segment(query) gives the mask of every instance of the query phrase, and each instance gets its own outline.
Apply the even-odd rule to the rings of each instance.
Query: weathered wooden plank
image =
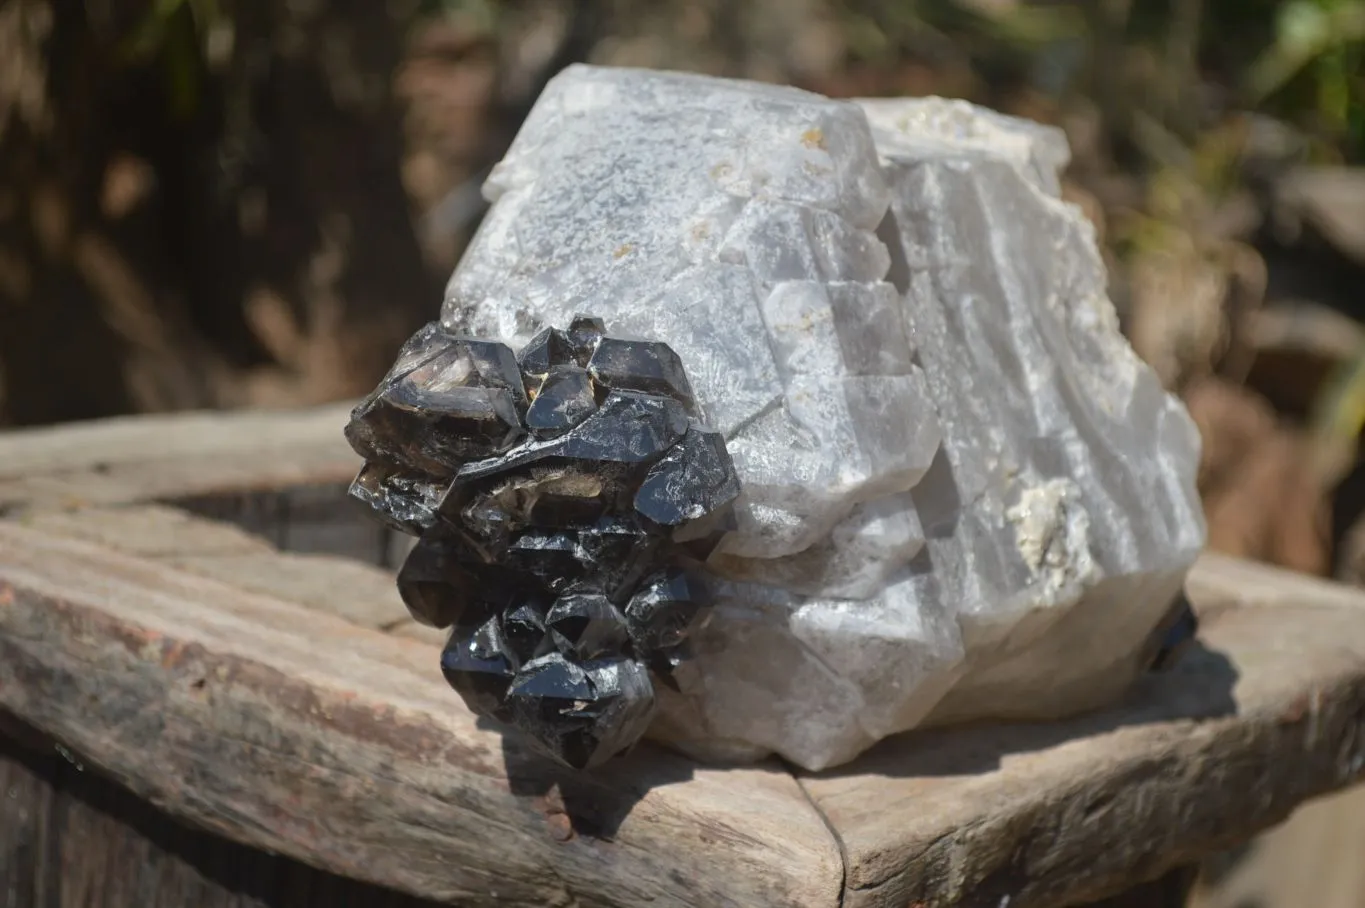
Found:
[[[394,557],[396,538],[410,539],[381,524],[360,503],[348,497],[346,484],[294,486],[272,489],[268,483],[261,483],[255,491],[222,492],[211,495],[168,495],[159,499],[198,516],[229,523],[264,538],[285,551],[338,555],[371,564],[395,566],[401,562],[401,556]]]
[[[357,466],[339,433],[349,404],[302,414],[199,414],[0,435],[0,510],[33,507],[34,538],[78,535],[123,566],[108,578],[99,558],[73,588],[50,550],[15,584],[12,546],[0,535],[0,584],[10,582],[15,602],[0,605],[0,656],[25,653],[25,687],[8,657],[0,668],[0,702],[16,696],[124,772],[123,781],[185,815],[264,848],[283,840],[304,860],[418,891],[473,897],[497,875],[516,899],[612,904],[655,893],[664,903],[743,904],[766,885],[759,903],[801,902],[837,879],[840,862],[780,791],[780,773],[761,771],[760,797],[783,806],[761,830],[744,824],[747,776],[700,770],[660,752],[625,763],[613,785],[527,777],[529,761],[513,749],[511,781],[494,751],[497,739],[473,728],[428,666],[440,634],[401,619],[390,574],[337,559],[283,557],[261,542],[178,525],[159,509],[121,508],[129,517],[39,513],[54,506],[171,500],[263,533],[275,544],[393,564],[392,542],[341,510],[340,488]],[[1228,559],[1206,555],[1190,577],[1189,590],[1204,616],[1208,648],[1172,675],[1147,680],[1125,704],[1073,722],[940,731],[890,741],[851,769],[801,780],[842,840],[847,868],[846,904],[1054,905],[1099,898],[1251,834],[1315,793],[1346,785],[1361,772],[1365,702],[1360,592]],[[750,850],[710,868],[712,889],[687,890],[693,878],[707,878],[707,862],[658,830],[681,821],[703,829],[712,802],[727,833],[701,832],[717,842],[736,834]],[[476,869],[501,851],[484,843],[472,813],[510,809],[509,842],[534,844],[510,874]],[[252,798],[246,768],[206,785],[217,764],[198,753],[226,739],[235,760],[279,788],[304,792],[275,813]],[[166,703],[172,773],[142,779],[134,751],[153,734]],[[578,887],[616,881],[593,870],[621,850],[648,871],[634,889],[603,893]],[[695,781],[653,790],[608,844],[582,832],[609,830],[631,804],[630,788],[691,774]],[[533,829],[573,830],[568,814],[579,817],[568,856],[554,863]],[[403,741],[433,741],[465,768],[444,774]],[[780,843],[789,826],[802,831],[774,866],[748,838],[762,834]],[[462,836],[480,841],[447,867],[432,856]],[[442,799],[465,805],[454,819],[432,820]],[[379,644],[354,626],[389,627],[394,638]],[[390,807],[402,772],[420,783]],[[47,699],[83,696],[89,711],[51,704]],[[678,863],[640,856],[650,848],[678,854]],[[157,692],[143,712],[129,704],[145,689]],[[320,639],[301,626],[315,620],[332,629]],[[346,617],[352,627],[328,617],[308,618],[308,608]],[[369,787],[345,775],[354,757]],[[332,713],[325,721],[299,705],[307,701]],[[355,824],[361,846],[346,846],[347,824]],[[379,824],[394,823],[396,841],[379,834]],[[21,614],[28,638],[9,630]],[[268,621],[252,610],[273,601]],[[270,623],[290,614],[284,635]],[[403,848],[420,856],[398,867]],[[383,802],[382,817],[361,806]]]
[[[1127,703],[1080,720],[1044,725],[963,729],[908,736],[878,750],[852,769],[802,780],[841,835],[849,864],[847,905],[899,904],[917,897],[926,904],[995,904],[1008,894],[1012,905],[1049,905],[1104,895],[1272,824],[1305,797],[1349,782],[1361,767],[1333,761],[1334,748],[1352,748],[1365,710],[1365,599],[1355,590],[1209,554],[1197,566],[1188,585],[1204,619],[1207,652],[1197,653],[1175,673],[1145,681]],[[336,559],[280,554],[239,530],[156,506],[29,514],[23,521],[35,529],[98,543],[257,593],[291,601],[422,641],[404,660],[412,673],[434,663],[440,632],[391,618],[401,611],[388,571]],[[1317,729],[1310,748],[1301,747],[1303,732],[1279,720],[1317,701]],[[437,683],[432,693],[450,710],[454,701]],[[382,601],[381,618],[365,615],[365,608]],[[260,568],[242,571],[237,558]]]
[[[1310,802],[1295,812],[1288,822],[1272,830],[1235,856],[1239,858],[1216,880],[1205,880],[1189,908],[1297,908],[1302,905],[1317,908],[1360,908],[1365,892],[1365,864],[1360,860],[1365,836],[1365,786],[1359,786],[1339,794]]]
[[[1365,609],[1365,593],[1355,587],[1250,561],[1206,551],[1202,556],[1187,580],[1186,589],[1191,598],[1201,603],[1205,609],[1235,605],[1243,607],[1313,606],[1320,608]]]
[[[398,595],[393,569],[345,558],[282,552],[266,540],[237,526],[200,517],[172,506],[128,505],[28,511],[14,518],[20,524],[75,539],[80,539],[227,583],[242,590],[272,596],[329,613],[366,628],[376,629],[437,646],[444,644],[446,633],[413,621]],[[272,537],[280,535],[269,526],[261,526]]]
[[[60,753],[51,742],[29,733],[33,746],[23,746],[12,733],[0,738],[0,891],[0,906],[7,908],[257,908],[288,905],[292,908],[334,908],[340,904],[360,908],[436,908],[438,904],[330,875],[276,855],[270,855],[180,824]]]
[[[143,501],[314,484],[343,483],[352,478],[360,462],[341,435],[351,406],[350,402],[303,410],[212,412],[119,418],[9,432],[0,437],[0,511],[29,507],[62,507],[74,504],[104,504]]]
[[[57,879],[47,844],[51,836],[53,791],[34,774],[11,756],[15,748],[13,731],[0,723],[0,904],[9,907],[50,905],[52,901],[49,896]]]
[[[1202,645],[1169,674],[1145,677],[1123,704],[1082,718],[1049,724],[982,726],[909,735],[887,742],[844,771],[806,776],[801,782],[840,836],[846,863],[845,906],[1053,906],[1097,899],[1252,836],[1312,796],[1350,785],[1365,770],[1365,595],[1277,570],[1210,556],[1199,564],[1189,585],[1203,622]]]
[[[368,631],[333,616],[79,540],[11,522],[0,524],[0,705],[60,741],[143,799],[242,843],[288,855],[344,876],[459,904],[610,905],[834,905],[842,871],[832,837],[791,776],[774,766],[710,770],[647,747],[596,779],[557,772],[473,721],[428,666],[430,645]]]
[[[261,593],[327,612],[366,628],[394,629],[412,622],[396,590],[393,572],[347,558],[280,552],[265,540],[237,527],[188,514],[176,508],[151,505],[128,506],[27,512],[16,519],[23,525],[90,542],[219,581],[245,591]]]
[[[234,524],[286,551],[338,555],[371,564],[396,567],[411,544],[410,538],[382,526],[346,495],[346,488],[361,463],[341,435],[351,403],[287,412],[234,411],[123,418],[0,433],[0,514],[156,502],[171,503],[194,514]]]

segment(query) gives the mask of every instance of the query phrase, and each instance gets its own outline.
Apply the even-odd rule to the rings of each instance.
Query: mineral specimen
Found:
[[[884,736],[931,723],[990,717],[1050,717],[1090,708],[1116,697],[1139,671],[1205,536],[1195,481],[1199,442],[1190,418],[1121,337],[1089,223],[1060,197],[1058,172],[1069,154],[1059,131],[939,99],[843,102],[787,88],[683,74],[571,66],[549,84],[484,188],[492,206],[450,281],[441,320],[447,331],[522,344],[522,373],[555,378],[531,440],[520,443],[496,397],[498,371],[479,367],[480,398],[455,398],[451,417],[487,455],[460,469],[469,478],[492,466],[575,470],[608,459],[620,469],[653,458],[634,495],[636,519],[691,535],[713,576],[714,620],[688,639],[696,654],[674,691],[659,685],[660,711],[651,733],[699,756],[752,759],[775,751],[809,770],[842,764]],[[646,559],[612,582],[638,591],[614,604],[627,620],[643,621],[676,595]],[[388,462],[426,471],[448,460],[447,445],[396,435]],[[600,314],[617,333],[667,345],[621,352],[593,341],[599,327],[570,319],[581,310]],[[727,536],[718,518],[696,517],[735,492],[722,450],[729,450],[742,489]],[[554,507],[608,514],[597,492],[578,488],[557,491]],[[365,419],[392,420],[418,393],[405,390]],[[579,368],[609,393],[588,416]],[[585,544],[577,537],[535,542],[573,561]],[[696,405],[709,435],[660,404]],[[618,382],[620,369],[643,378],[648,407]],[[664,640],[685,611],[659,621],[641,645]],[[618,502],[623,488],[606,469],[592,474]],[[431,509],[415,506],[394,519],[424,521]],[[585,682],[552,663],[565,690]]]
[[[590,768],[631,747],[645,732],[657,708],[652,676],[676,688],[674,673],[686,656],[688,639],[704,621],[708,600],[695,569],[732,524],[725,521],[740,489],[724,438],[699,423],[685,369],[675,352],[664,343],[610,337],[601,319],[575,317],[565,331],[546,327],[516,355],[502,343],[447,333],[436,323],[425,326],[403,347],[385,380],[354,410],[346,435],[366,461],[351,492],[391,527],[419,537],[398,574],[399,593],[417,621],[452,630],[439,667],[472,712],[519,727],[545,752],[575,768]]]

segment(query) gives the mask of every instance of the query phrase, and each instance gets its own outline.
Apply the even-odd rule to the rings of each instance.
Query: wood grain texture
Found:
[[[241,841],[290,854],[327,869],[429,896],[491,901],[494,889],[515,904],[622,904],[650,896],[659,904],[836,904],[841,867],[847,867],[846,905],[1059,905],[1111,895],[1269,826],[1312,795],[1351,783],[1365,763],[1365,606],[1358,592],[1213,556],[1203,559],[1189,583],[1205,622],[1204,645],[1170,674],[1147,678],[1124,704],[1071,722],[958,729],[902,737],[846,770],[801,778],[801,786],[838,834],[844,857],[788,776],[776,769],[707,770],[649,748],[597,783],[551,774],[470,720],[431,671],[439,633],[409,641],[401,623],[389,638],[356,626],[366,619],[335,596],[298,593],[334,589],[331,559],[283,554],[247,579],[211,567],[217,559],[267,558],[270,547],[233,528],[156,506],[28,515],[0,532],[0,703],[61,738],[144,797]],[[390,574],[354,564],[350,591],[393,598]]]
[[[348,497],[346,483],[330,485],[318,484],[272,488],[266,485],[243,492],[226,491],[208,495],[171,495],[158,499],[197,516],[231,524],[266,539],[277,548],[290,552],[331,554],[371,564],[398,566],[407,549],[399,543],[412,539],[383,525],[360,503]]]
[[[360,908],[438,908],[436,903],[355,882],[188,827],[154,809],[54,747],[52,742],[30,732],[21,745],[10,722],[0,742],[0,903],[3,908]]]
[[[364,629],[331,615],[97,545],[10,522],[0,524],[0,704],[155,806],[250,846],[289,855],[316,867],[417,895],[472,905],[834,905],[842,873],[834,840],[791,776],[773,765],[735,769],[697,768],[681,758],[646,748],[597,779],[555,772],[459,709],[431,665],[430,645]]]
[[[56,873],[48,843],[52,836],[54,790],[15,758],[16,738],[11,728],[0,724],[0,818],[0,904],[7,908],[34,908],[51,904]]]
[[[223,583],[245,591],[262,593],[333,614],[361,627],[387,630],[413,623],[396,590],[393,572],[349,558],[319,554],[283,553],[263,539],[232,525],[199,517],[174,508],[154,504],[28,512],[15,519],[17,523],[73,539],[83,540]]]
[[[710,770],[648,747],[596,781],[552,773],[470,719],[431,670],[440,635],[405,619],[392,586],[393,541],[347,515],[339,489],[357,465],[340,436],[346,405],[305,414],[220,414],[124,421],[0,436],[0,541],[0,701],[144,798],[250,846],[276,850],[343,875],[468,904],[849,905],[1058,906],[1108,897],[1250,836],[1309,798],[1354,783],[1365,764],[1365,596],[1345,587],[1210,554],[1196,565],[1187,587],[1204,620],[1203,646],[1170,674],[1146,679],[1120,705],[1068,722],[964,728],[902,736],[839,771],[794,779],[776,767]],[[171,509],[133,504],[167,499],[266,536],[266,540]]]
[[[1308,798],[1352,784],[1365,770],[1365,596],[1278,570],[1208,556],[1198,566],[1189,584],[1202,618],[1201,646],[1168,674],[1145,677],[1121,705],[1073,720],[1039,725],[993,725],[908,735],[885,743],[840,772],[803,776],[803,785],[839,834],[846,862],[845,906],[1053,906],[1098,899],[1247,838],[1282,819]]]
[[[1198,867],[1194,865],[1178,866],[1157,879],[1133,887],[1119,894],[1079,907],[1084,908],[1188,908],[1188,900],[1198,875]]]
[[[32,507],[64,507],[73,504],[109,504],[302,485],[349,482],[361,463],[342,436],[352,403],[344,403],[304,410],[216,412],[130,417],[7,432],[0,436],[0,511]]]

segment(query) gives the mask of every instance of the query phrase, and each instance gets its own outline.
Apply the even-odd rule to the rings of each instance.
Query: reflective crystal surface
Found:
[[[692,428],[667,454],[651,467],[635,496],[634,506],[639,514],[658,524],[671,527],[701,518],[736,500],[740,490],[723,437],[715,432]]]
[[[516,354],[498,342],[446,334],[438,325],[427,325],[405,344],[384,383],[355,410],[347,435],[366,460],[351,493],[391,527],[420,537],[398,573],[398,591],[417,621],[450,630],[440,670],[473,712],[516,726],[542,751],[575,768],[591,768],[630,748],[647,729],[657,707],[653,677],[676,688],[675,671],[688,656],[687,639],[702,623],[709,601],[696,572],[736,525],[731,510],[740,486],[723,436],[701,425],[683,363],[665,343],[612,337],[600,318],[576,315],[565,328],[545,327]]]
[[[556,365],[550,369],[536,390],[536,395],[526,415],[526,426],[536,433],[550,434],[571,429],[596,410],[595,386],[587,371],[577,366]]]
[[[369,506],[382,521],[395,530],[417,536],[435,523],[438,509],[448,483],[424,474],[397,470],[375,463],[368,463],[360,470],[349,491],[351,496]]]
[[[517,663],[505,638],[498,617],[491,617],[466,634],[460,628],[453,631],[441,657],[441,669],[447,680],[474,712],[503,720],[510,715],[504,703],[508,689],[514,680]]]
[[[546,615],[545,623],[559,651],[567,654],[571,653],[581,660],[589,660],[613,654],[625,644],[628,634],[624,617],[604,594],[595,592],[569,593],[557,600]]]
[[[553,327],[546,327],[532,338],[517,355],[519,366],[523,373],[530,381],[539,382],[556,365],[577,365],[569,337],[562,331]]]
[[[845,763],[883,737],[917,727],[971,719],[1057,717],[1112,702],[1151,661],[1147,646],[1205,540],[1197,489],[1198,436],[1188,415],[1122,338],[1090,223],[1060,196],[1059,171],[1069,156],[1061,131],[940,98],[839,101],[792,88],[672,72],[570,65],[551,80],[483,189],[492,204],[449,282],[441,318],[446,331],[507,340],[544,376],[554,364],[582,368],[611,394],[649,393],[684,406],[722,439],[740,486],[727,533],[722,515],[694,516],[734,495],[728,477],[712,476],[702,434],[675,436],[660,413],[640,414],[639,461],[615,452],[601,493],[576,499],[616,516],[632,511],[646,530],[706,558],[716,603],[675,692],[659,685],[657,734],[695,755],[730,760],[777,754],[811,771]],[[519,463],[548,471],[590,465],[619,429],[600,409]],[[663,343],[686,366],[686,390],[660,347],[621,348],[604,337]],[[516,460],[520,446],[469,462],[465,479]],[[611,598],[628,620],[647,603]],[[600,315],[609,330],[574,316]]]
[[[436,530],[422,537],[409,553],[398,574],[397,584],[400,595],[412,615],[423,624],[440,628],[448,627],[458,622],[475,600],[475,576],[459,563],[457,551],[451,539],[445,538]]]
[[[507,450],[524,432],[518,413],[526,407],[526,389],[513,352],[505,345],[477,339],[448,337],[435,326],[427,325],[401,349],[398,360],[378,388],[356,407],[345,432],[353,448],[369,461],[393,469],[406,469],[440,477],[452,475],[466,460],[486,457]]]
[[[681,362],[676,353],[664,343],[632,341],[603,338],[598,343],[588,362],[587,369],[598,384],[607,388],[649,392],[674,397],[689,408],[693,406],[692,392]]]
[[[579,663],[556,651],[527,664],[515,677],[505,699],[512,721],[565,763],[576,768],[595,766],[628,750],[643,735],[656,708],[653,687],[645,668],[634,659],[619,657]]]

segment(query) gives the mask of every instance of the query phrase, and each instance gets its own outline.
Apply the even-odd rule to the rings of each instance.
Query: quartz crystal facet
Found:
[[[636,532],[706,555],[715,607],[707,626],[695,630],[655,555],[614,563],[611,599],[652,668],[660,714],[650,733],[698,757],[735,761],[777,754],[811,771],[844,764],[889,734],[965,720],[1053,718],[1113,702],[1149,664],[1179,652],[1163,641],[1171,605],[1205,540],[1196,480],[1200,439],[1187,413],[1122,337],[1090,222],[1061,198],[1059,174],[1069,154],[1061,131],[943,98],[836,100],[787,87],[683,73],[572,65],[553,77],[483,187],[491,206],[450,280],[441,317],[445,330],[513,343],[527,386],[546,395],[518,438],[495,401],[497,369],[475,368],[483,399],[443,401],[427,420],[458,422],[487,454],[460,465],[464,479],[509,468],[571,476],[535,502],[546,510],[621,521],[612,537],[546,534],[534,543],[572,567],[587,547],[634,549]],[[392,462],[431,473],[452,446],[401,436]],[[518,492],[477,488],[454,504],[495,525]],[[413,392],[403,387],[366,419],[408,426]],[[695,650],[675,689],[656,682],[692,641]],[[579,311],[603,317],[615,336],[648,339],[649,345],[617,345]],[[739,484],[745,489],[730,517],[714,513]],[[431,509],[415,505],[392,519],[424,521]],[[1176,615],[1169,634],[1187,640],[1190,623]],[[408,359],[423,359],[431,341],[415,338]],[[691,635],[674,649],[665,643],[677,627]],[[579,369],[595,384],[590,406]]]
[[[675,687],[674,671],[686,657],[689,637],[703,624],[709,601],[697,571],[734,523],[729,512],[741,489],[723,436],[701,425],[683,363],[666,343],[610,337],[601,319],[577,316],[563,329],[547,326],[516,353],[501,343],[449,334],[433,323],[405,343],[385,380],[353,412],[346,436],[366,461],[350,492],[396,530],[420,537],[397,575],[399,591],[414,619],[451,632],[440,663],[443,674],[473,712],[520,728],[543,751],[575,768],[590,768],[633,746],[657,711],[653,678]]]

